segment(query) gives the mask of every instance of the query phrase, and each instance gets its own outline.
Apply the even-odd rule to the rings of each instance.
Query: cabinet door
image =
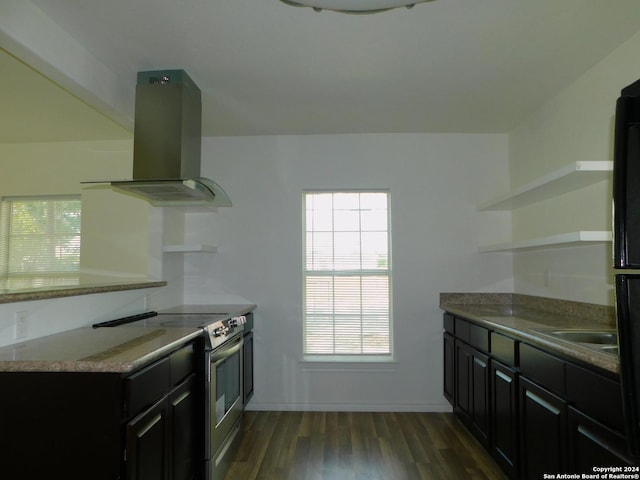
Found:
[[[471,395],[470,386],[472,354],[469,346],[455,339],[455,363],[456,367],[455,382],[455,404],[454,409],[468,418],[471,416]]]
[[[470,426],[472,430],[481,441],[488,445],[489,433],[489,363],[488,357],[466,344],[455,340],[455,383],[456,387],[455,396],[455,409]]]
[[[577,473],[593,473],[593,466],[626,466],[631,464],[630,460],[626,459],[626,445],[625,438],[575,409],[569,406],[568,413],[569,437],[569,449],[570,471]]]
[[[170,462],[171,480],[191,480],[195,478],[197,469],[204,458],[204,447],[198,443],[198,433],[204,433],[204,425],[200,429],[197,421],[198,407],[196,384],[196,375],[192,374],[169,394],[170,421],[171,425],[170,433],[171,437]]]
[[[253,331],[244,336],[243,355],[243,376],[244,380],[243,389],[243,404],[246,405],[253,395],[254,387],[254,374],[253,370],[254,362],[254,354]]]
[[[444,333],[443,347],[444,355],[444,395],[451,405],[454,406],[455,364],[455,357],[454,340],[453,336],[447,333]]]
[[[512,369],[492,359],[491,366],[491,418],[492,438],[491,447],[493,456],[510,478],[516,478],[518,470],[518,448],[517,373]]]
[[[487,446],[489,442],[489,433],[490,429],[489,418],[490,409],[489,400],[489,395],[490,391],[489,384],[490,377],[489,364],[489,358],[485,355],[472,349],[471,374],[471,382],[472,408],[471,417],[474,428],[479,439]]]
[[[169,480],[168,452],[169,438],[169,406],[168,397],[165,397],[129,422],[126,427],[127,446],[126,451],[126,462],[127,480]]]
[[[566,403],[560,398],[526,379],[521,376],[519,380],[519,395],[521,442],[521,464],[522,478],[536,480],[543,478],[544,474],[563,472],[567,471],[566,458],[566,442],[567,422]]]

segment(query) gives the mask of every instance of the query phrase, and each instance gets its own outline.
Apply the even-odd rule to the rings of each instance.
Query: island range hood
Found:
[[[211,180],[200,176],[201,146],[201,92],[189,76],[182,70],[138,72],[137,78],[135,108],[133,171],[132,180],[110,181],[112,188],[146,200],[155,206],[231,206],[231,201],[221,187]]]

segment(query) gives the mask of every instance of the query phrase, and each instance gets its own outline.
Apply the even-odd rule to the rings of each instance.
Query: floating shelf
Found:
[[[479,249],[480,252],[506,252],[522,250],[529,250],[569,246],[576,246],[588,244],[606,243],[612,241],[612,231],[577,231],[567,233],[518,241],[508,242],[481,247]]]
[[[194,244],[190,245],[166,245],[163,247],[163,251],[169,253],[214,253],[217,251],[217,247],[212,245],[200,244]]]
[[[610,177],[613,167],[613,161],[579,161],[573,163],[530,182],[512,191],[478,205],[477,209],[481,211],[494,210],[510,210],[525,206],[593,184]]]

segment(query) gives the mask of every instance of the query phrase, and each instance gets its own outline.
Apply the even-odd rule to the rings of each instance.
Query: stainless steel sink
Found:
[[[607,353],[618,355],[619,355],[619,347],[616,345],[607,345],[605,346],[601,346],[600,349],[601,350]]]
[[[615,330],[599,331],[601,330],[557,330],[555,331],[545,332],[549,335],[563,340],[582,343],[617,346],[617,334]]]

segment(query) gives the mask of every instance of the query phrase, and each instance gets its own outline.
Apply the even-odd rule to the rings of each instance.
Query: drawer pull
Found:
[[[537,395],[527,390],[526,395],[529,398],[538,404],[539,404],[551,412],[555,415],[558,415],[562,412],[555,407],[554,406]]]
[[[154,426],[160,421],[162,417],[161,414],[156,414],[149,422],[137,435],[138,437],[142,437]]]

